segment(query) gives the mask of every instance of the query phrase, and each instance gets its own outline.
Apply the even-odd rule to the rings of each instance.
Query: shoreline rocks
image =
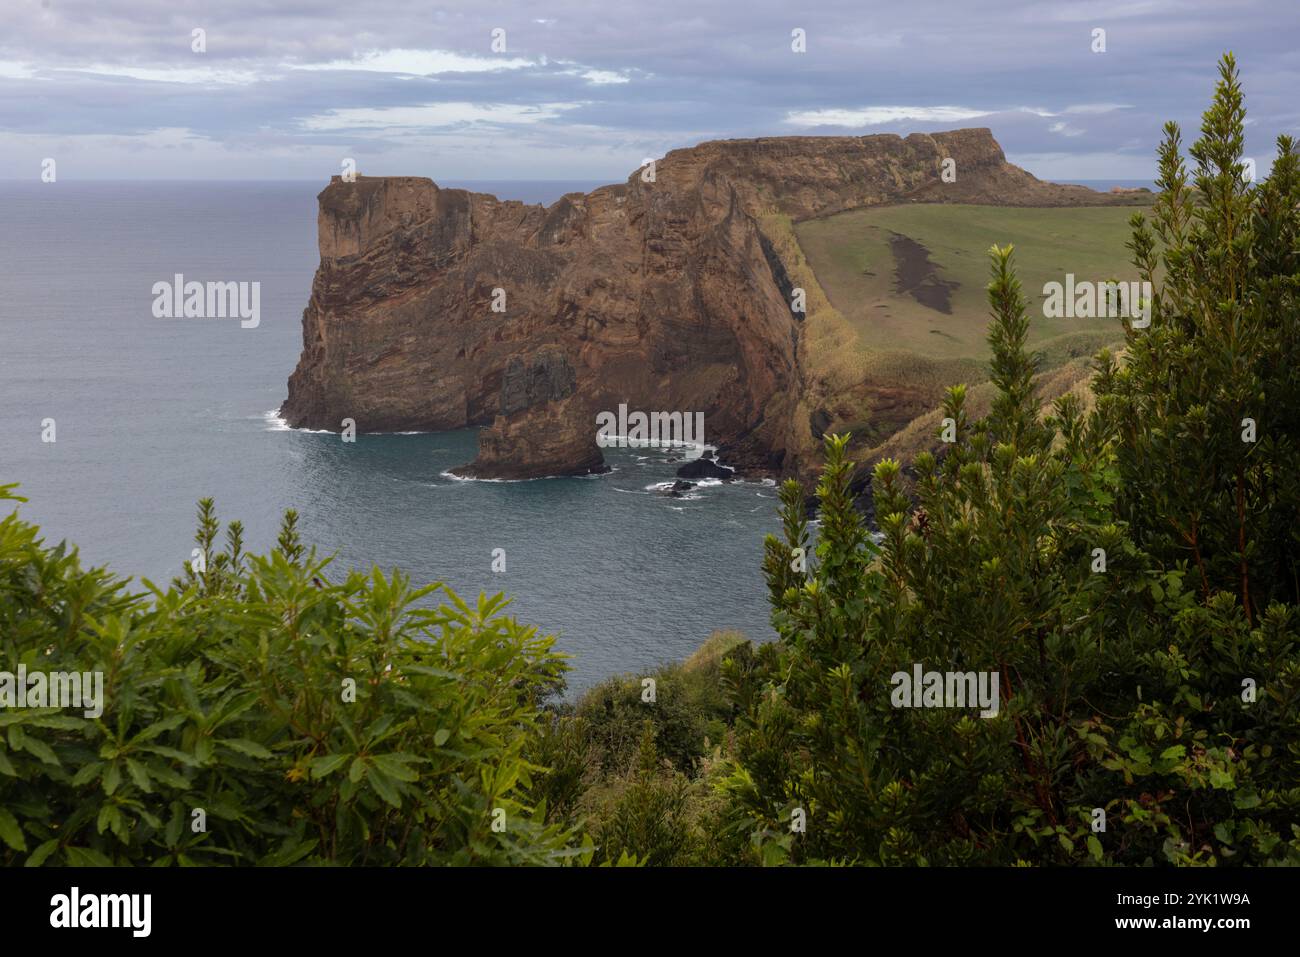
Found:
[[[737,477],[735,470],[719,465],[714,460],[699,458],[680,466],[675,472],[679,479],[697,479],[716,478],[728,483]]]

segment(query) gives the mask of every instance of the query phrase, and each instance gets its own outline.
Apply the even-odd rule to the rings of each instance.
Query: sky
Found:
[[[39,179],[45,159],[55,159],[58,179],[325,179],[351,159],[363,175],[427,175],[436,180],[623,180],[647,159],[710,139],[789,135],[857,135],[990,127],[1011,161],[1046,179],[1150,179],[1163,123],[1175,119],[1191,142],[1214,87],[1216,59],[1228,49],[1239,59],[1248,112],[1246,152],[1266,174],[1278,133],[1300,134],[1300,3],[1295,0],[999,0],[873,0],[793,2],[680,0],[525,0],[440,3],[382,0],[0,0],[0,179]]]

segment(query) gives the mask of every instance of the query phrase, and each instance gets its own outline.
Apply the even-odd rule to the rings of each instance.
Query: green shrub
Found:
[[[563,705],[552,710],[539,725],[538,732],[525,756],[538,770],[529,793],[535,804],[544,807],[547,822],[561,822],[573,826],[579,825],[583,798],[599,776],[592,757],[592,747],[585,719],[575,715],[571,705]]]
[[[551,863],[577,854],[572,833],[550,824],[527,796],[539,768],[526,758],[546,720],[536,703],[560,681],[564,666],[548,638],[504,615],[501,595],[469,605],[440,584],[415,589],[403,574],[355,573],[331,582],[326,559],[303,553],[289,516],[278,549],[265,556],[243,555],[238,526],[228,530],[228,548],[215,554],[217,524],[209,501],[202,503],[198,540],[207,560],[164,591],[150,584],[136,594],[102,569],[82,570],[75,551],[47,547],[15,511],[0,520],[0,656],[9,670],[103,672],[104,710],[98,717],[52,708],[0,709],[0,862],[7,864],[370,864]]]
[[[688,800],[689,783],[685,776],[662,763],[655,746],[655,731],[652,721],[645,719],[638,745],[637,764],[617,785],[603,815],[594,822],[593,835],[596,843],[598,860],[613,862],[630,855],[648,866],[681,866],[693,863],[694,833],[689,819]]]
[[[734,709],[720,682],[722,660],[735,649],[748,644],[740,633],[719,631],[714,633],[685,663],[664,665],[644,677],[654,679],[654,703],[643,700],[646,693],[641,676],[625,675],[610,678],[587,691],[577,705],[576,715],[581,721],[592,750],[592,757],[603,774],[617,774],[628,770],[636,760],[645,720],[651,722],[657,752],[670,761],[674,768],[691,777],[712,743],[716,743],[726,734]]]
[[[846,437],[829,437],[820,485],[820,531],[812,561],[802,491],[793,481],[782,487],[784,538],[767,540],[765,566],[780,645],[743,674],[735,655],[728,675],[741,711],[727,789],[750,826],[762,862],[833,860],[878,864],[1300,864],[1300,662],[1297,658],[1297,452],[1300,429],[1300,384],[1294,373],[1300,318],[1300,181],[1294,144],[1284,136],[1270,180],[1257,187],[1243,180],[1240,92],[1230,56],[1196,145],[1196,193],[1186,193],[1175,126],[1161,151],[1162,196],[1155,213],[1162,253],[1140,216],[1135,222],[1134,260],[1156,289],[1150,329],[1127,328],[1129,359],[1099,356],[1092,412],[1068,394],[1041,420],[1032,384],[1037,360],[1025,350],[1029,318],[1008,249],[993,248],[991,379],[997,392],[989,417],[968,422],[963,387],[950,389],[943,413],[956,424],[956,439],[943,459],[919,455],[914,504],[895,461],[879,462],[873,480],[878,545],[853,507]],[[928,671],[984,672],[999,677],[999,713],[983,719],[972,709],[895,707],[891,678],[919,663]],[[1243,443],[1241,419],[1255,412],[1260,441]],[[806,813],[806,834],[791,826]]]

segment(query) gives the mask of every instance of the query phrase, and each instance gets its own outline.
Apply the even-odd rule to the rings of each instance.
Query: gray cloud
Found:
[[[1297,133],[1300,7],[1267,1],[1153,0],[1083,2],[919,0],[891,5],[832,0],[796,7],[780,2],[560,2],[451,3],[438,10],[406,0],[228,0],[10,0],[0,41],[0,178],[35,177],[42,157],[55,156],[65,177],[235,177],[324,179],[349,155],[368,173],[432,175],[436,178],[624,178],[641,160],[703,139],[771,135],[931,131],[973,125],[990,126],[1012,159],[1052,178],[1149,176],[1161,124],[1173,118],[1192,134],[1213,87],[1215,60],[1227,48],[1240,58],[1251,119],[1247,148],[1265,170],[1277,132]],[[792,53],[789,40],[795,27],[807,32],[807,53]],[[1106,30],[1106,53],[1091,52],[1093,29]],[[192,52],[191,32],[206,30],[207,52]],[[494,28],[505,29],[506,52],[490,47]]]

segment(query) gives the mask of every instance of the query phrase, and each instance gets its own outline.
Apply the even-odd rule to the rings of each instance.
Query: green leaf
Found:
[[[285,867],[293,864],[310,854],[316,847],[319,841],[314,838],[295,845],[287,845],[264,857],[259,862],[259,866]]]
[[[463,680],[461,675],[441,669],[428,666],[407,664],[402,667],[403,673],[417,674],[453,680],[458,682]]]
[[[164,826],[162,821],[154,814],[142,807],[136,807],[135,810],[140,819],[144,821],[150,826],[156,829],[161,830]]]
[[[142,750],[178,761],[185,765],[195,767],[201,763],[193,756],[184,752],[174,748],[156,745],[151,745],[142,749]]]
[[[411,769],[394,755],[374,755],[371,760],[376,768],[380,770],[387,776],[403,782],[414,782],[418,780],[418,773]]]
[[[90,848],[70,847],[65,850],[70,864],[77,867],[111,867],[114,863],[101,852]]]
[[[185,776],[158,762],[151,762],[146,766],[149,774],[152,779],[169,787],[184,790],[189,788],[190,782]]]
[[[346,753],[320,756],[312,760],[311,773],[313,778],[320,779],[325,777],[342,767],[352,755]]]
[[[71,785],[75,788],[82,787],[99,777],[104,766],[104,762],[95,761],[87,764],[80,768],[72,778]]]
[[[109,764],[102,778],[102,785],[105,793],[110,796],[114,794],[118,788],[121,782],[121,769],[117,761]]]
[[[19,823],[12,813],[5,808],[0,807],[0,837],[12,850],[26,853],[27,847],[24,835]]]
[[[141,744],[151,741],[161,734],[178,726],[186,721],[186,716],[182,714],[174,714],[151,725],[132,739],[132,743]]]
[[[184,822],[181,809],[178,807],[174,807],[172,816],[168,822],[164,833],[164,837],[167,847],[174,848],[179,842]]]
[[[354,783],[360,782],[365,775],[367,770],[365,761],[358,756],[353,762],[349,770],[349,780]]]
[[[1103,860],[1104,853],[1103,848],[1099,840],[1093,833],[1087,836],[1087,845],[1089,852],[1093,859],[1099,862]]]
[[[27,722],[28,726],[58,730],[79,730],[90,724],[86,719],[65,715],[50,715],[31,719]]]
[[[387,803],[398,809],[401,807],[401,799],[394,781],[377,768],[372,768],[369,774],[368,779],[373,790]]]
[[[138,788],[147,793],[151,793],[153,789],[152,784],[146,771],[139,763],[128,758],[126,762],[128,773]]]
[[[445,728],[439,728],[435,734],[434,739],[435,746],[442,747],[450,737],[451,731]]]
[[[275,757],[271,751],[259,743],[246,739],[220,739],[220,743],[239,753],[256,758],[269,759]]]
[[[60,763],[54,752],[44,741],[31,737],[23,737],[23,749],[45,763],[60,767]]]
[[[97,817],[97,831],[102,834],[106,828],[111,828],[115,834],[122,836],[125,832],[120,810],[115,804],[106,804],[101,809]]]
[[[24,865],[26,867],[39,867],[49,858],[58,847],[58,839],[51,839],[41,844],[32,854],[27,860]]]

